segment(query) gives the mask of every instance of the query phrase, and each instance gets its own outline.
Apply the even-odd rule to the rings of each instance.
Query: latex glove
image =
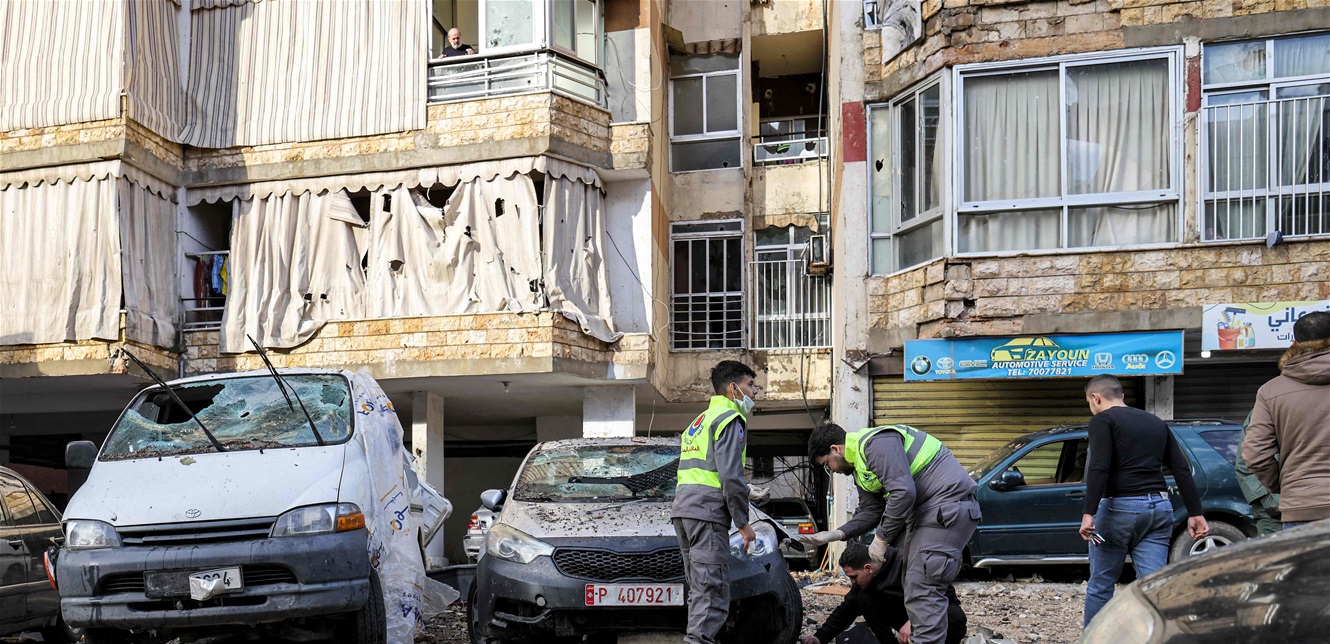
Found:
[[[832,530],[830,531],[824,531],[809,535],[802,535],[797,538],[803,545],[816,547],[822,546],[835,541],[842,541],[845,537],[843,532],[839,530]]]
[[[888,544],[887,540],[879,536],[875,536],[869,549],[869,555],[871,560],[879,563],[884,562]]]
[[[770,499],[771,495],[770,489],[766,487],[756,486],[750,486],[749,498],[753,503],[760,504],[764,503]]]

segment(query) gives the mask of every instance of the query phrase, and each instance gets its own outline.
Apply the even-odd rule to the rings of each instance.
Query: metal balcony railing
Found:
[[[1201,232],[1205,241],[1261,238],[1276,230],[1286,237],[1330,234],[1330,96],[1313,96],[1207,106],[1202,111],[1204,209]]]
[[[196,278],[192,285],[193,293],[187,293],[181,300],[185,318],[183,328],[188,331],[220,329],[226,298],[226,294],[218,294],[213,285],[215,279],[221,279],[220,270],[226,263],[229,257],[229,251],[200,252],[186,253],[186,271],[193,271]]]
[[[807,275],[805,259],[752,262],[750,272],[753,282],[750,292],[751,330],[751,348],[760,350],[802,348],[822,348],[831,346],[831,285],[829,276]]]
[[[759,126],[761,134],[753,138],[754,150],[754,163],[759,164],[795,164],[825,158],[828,152],[828,141],[818,117],[797,117],[782,119],[772,119],[764,121]]]
[[[539,91],[548,91],[603,107],[607,106],[606,82],[603,71],[581,60],[550,50],[488,56],[480,55],[451,59],[430,61],[428,75],[428,99],[430,103],[441,103]]]

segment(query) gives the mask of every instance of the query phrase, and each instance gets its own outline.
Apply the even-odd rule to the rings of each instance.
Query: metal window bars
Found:
[[[1206,106],[1201,112],[1204,155],[1202,237],[1204,241],[1258,239],[1277,229],[1286,237],[1330,234],[1330,96],[1280,98]]]
[[[603,71],[581,60],[550,50],[485,56],[481,55],[430,61],[428,73],[428,99],[431,104],[474,99],[537,91],[548,91],[603,107],[607,106],[606,82]]]
[[[223,312],[225,307],[226,295],[213,295],[206,283],[212,280],[212,267],[215,262],[229,258],[229,251],[185,252],[186,259],[195,262],[196,270],[202,270],[198,262],[206,261],[209,268],[209,274],[196,278],[194,293],[181,298],[184,315],[183,329],[187,331],[206,330],[216,330],[221,328]],[[200,278],[205,283],[199,283]]]
[[[828,140],[819,117],[814,116],[764,120],[759,126],[761,134],[753,138],[754,152],[754,163],[759,164],[794,164],[827,158]]]
[[[831,346],[831,284],[829,275],[808,275],[805,259],[801,257],[783,260],[762,260],[749,263],[752,286],[750,290],[752,318],[751,322],[752,338],[751,348],[757,350],[804,348],[823,348]]]

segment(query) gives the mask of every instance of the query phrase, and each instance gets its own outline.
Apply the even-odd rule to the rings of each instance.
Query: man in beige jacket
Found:
[[[1304,315],[1293,326],[1294,344],[1279,360],[1281,374],[1260,388],[1249,428],[1242,445],[1242,453],[1250,469],[1271,492],[1280,494],[1279,507],[1284,528],[1330,517],[1330,419],[1330,312],[1318,311]]]

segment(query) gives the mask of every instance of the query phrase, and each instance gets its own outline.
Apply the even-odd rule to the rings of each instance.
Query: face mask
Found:
[[[751,412],[755,406],[755,401],[740,389],[739,392],[743,395],[743,399],[739,401],[734,401],[740,408],[744,416],[747,417]]]

